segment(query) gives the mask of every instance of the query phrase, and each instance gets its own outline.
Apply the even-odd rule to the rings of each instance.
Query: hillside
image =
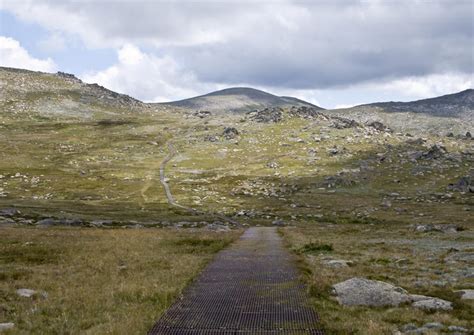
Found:
[[[464,91],[456,93],[433,98],[420,100],[409,102],[380,102],[356,106],[351,108],[332,110],[328,112],[332,115],[336,115],[350,118],[363,123],[369,123],[375,121],[381,122],[389,126],[396,131],[413,133],[418,134],[424,134],[428,133],[445,135],[451,133],[458,135],[463,135],[474,130],[474,90],[469,89]]]
[[[369,104],[361,106],[370,106],[379,107],[389,112],[397,112],[408,111],[418,113],[423,113],[437,116],[448,117],[455,117],[464,113],[474,111],[474,89],[468,89],[457,93],[445,95],[433,98],[425,99],[409,102],[381,102]]]
[[[293,97],[280,97],[257,89],[242,87],[235,87],[209,93],[204,95],[182,100],[162,104],[171,106],[194,110],[205,110],[217,112],[224,111],[243,112],[270,107],[280,107],[301,106],[314,107],[322,110],[322,108]]]
[[[144,111],[148,109],[147,105],[138,100],[128,96],[114,92],[96,84],[86,84],[71,74],[59,72],[55,74],[30,71],[19,69],[0,67],[0,107],[2,112],[0,116],[4,118],[31,119],[38,120],[42,118],[51,119],[99,119],[119,117],[138,111]]]

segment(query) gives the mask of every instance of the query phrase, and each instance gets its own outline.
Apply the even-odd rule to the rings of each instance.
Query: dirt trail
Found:
[[[298,280],[299,275],[292,256],[285,248],[275,228],[253,227],[247,230],[237,242],[217,255],[214,261],[207,266],[202,273],[185,291],[183,297],[168,310],[149,332],[150,335],[187,334],[324,334],[318,324],[318,316],[310,306],[304,285]]]
[[[177,153],[176,149],[170,141],[167,145],[168,146],[169,154],[165,157],[160,166],[160,181],[164,188],[167,199],[169,204],[176,207],[181,208],[193,213],[198,214],[208,214],[208,213],[198,210],[194,208],[182,205],[176,202],[173,196],[165,175],[165,170],[167,163],[169,163]],[[214,213],[212,215],[222,220],[230,223],[237,226],[241,226],[240,223],[230,218],[220,214]]]

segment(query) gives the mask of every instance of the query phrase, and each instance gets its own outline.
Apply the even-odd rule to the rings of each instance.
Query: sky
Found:
[[[86,82],[97,83],[115,91],[127,94],[147,102],[162,102],[182,99],[233,86],[246,86],[262,89],[274,94],[294,96],[327,108],[337,108],[378,101],[408,101],[457,92],[474,86],[474,0],[373,0],[369,1],[343,0],[306,1],[276,0],[205,1],[61,0],[0,0],[0,65],[46,72],[62,71],[74,74]]]

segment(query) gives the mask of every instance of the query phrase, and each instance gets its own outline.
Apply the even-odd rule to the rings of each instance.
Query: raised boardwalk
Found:
[[[304,287],[298,280],[298,273],[291,255],[283,246],[281,239],[275,228],[254,227],[248,229],[237,242],[227,249],[220,252],[196,280],[185,291],[183,297],[174,304],[150,330],[149,334],[254,334],[323,334],[318,325],[318,316],[308,304],[308,299]]]

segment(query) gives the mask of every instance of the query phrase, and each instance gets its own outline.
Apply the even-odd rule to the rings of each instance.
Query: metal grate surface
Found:
[[[254,335],[281,334],[324,334],[318,326],[318,316],[309,305],[304,287],[298,280],[298,274],[291,255],[285,250],[275,228],[254,227],[248,229],[236,243],[218,254],[213,262],[209,264],[198,278],[185,291],[183,297],[174,304],[150,330],[149,334],[178,335],[250,334]]]

